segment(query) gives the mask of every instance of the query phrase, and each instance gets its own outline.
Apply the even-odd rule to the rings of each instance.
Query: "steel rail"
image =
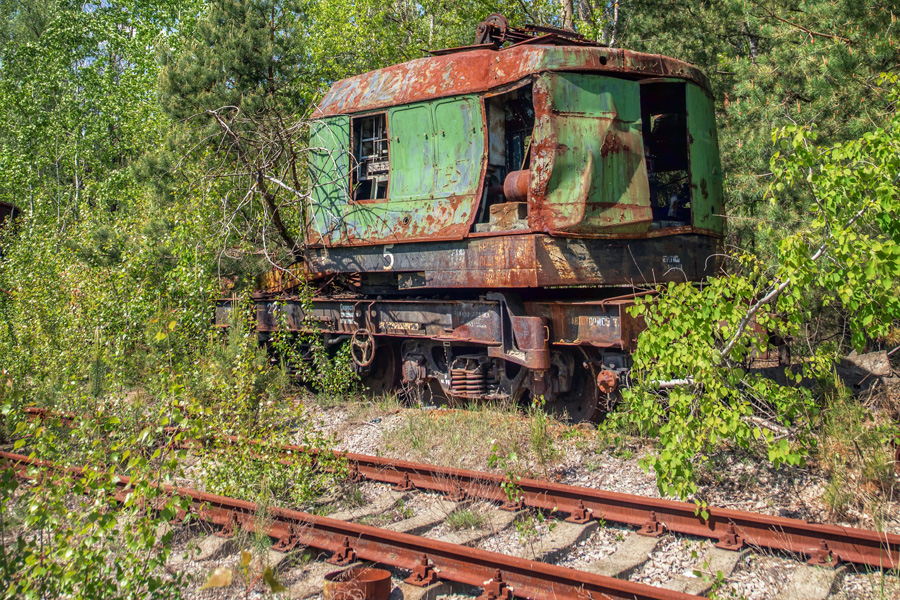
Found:
[[[437,578],[484,588],[483,598],[500,600],[515,597],[554,600],[599,600],[603,598],[638,600],[697,600],[696,596],[652,586],[417,536],[276,507],[265,507],[265,519],[260,519],[260,508],[257,504],[181,487],[154,485],[164,493],[191,499],[191,512],[201,519],[222,527],[221,534],[227,537],[233,534],[237,526],[251,532],[261,532],[278,540],[274,548],[283,552],[302,546],[334,553],[329,562],[342,565],[358,560],[365,560],[413,571],[409,581],[415,585],[427,585]],[[85,473],[85,468],[62,467],[54,463],[0,451],[0,459],[13,464],[20,479],[32,479],[27,467],[61,471],[76,476]],[[130,478],[123,476],[115,476],[116,501],[125,502],[130,488]]]
[[[802,520],[709,506],[701,511],[696,504],[568,485],[526,478],[515,481],[515,490],[523,506],[569,514],[568,520],[578,522],[596,519],[639,527],[640,535],[659,536],[666,531],[713,539],[721,549],[739,550],[747,546],[807,555],[811,564],[835,564],[841,561],[885,569],[900,568],[900,535],[844,526],[815,523]],[[335,453],[347,459],[353,476],[393,485],[398,489],[415,489],[439,492],[456,499],[468,497],[503,503],[509,501],[504,487],[510,480],[503,475],[344,452]],[[298,445],[280,445],[279,449],[285,459],[297,454],[310,454],[310,450]],[[217,438],[234,444],[238,438],[224,436]],[[36,414],[44,409],[33,409]]]
[[[807,555],[814,564],[836,563],[841,561],[889,569],[900,567],[900,535],[850,527],[813,523],[801,520],[709,506],[705,508],[706,519],[696,504],[568,485],[526,478],[515,480],[516,492],[525,506],[570,514],[568,520],[578,522],[595,519],[637,526],[640,534],[658,536],[666,531],[714,539],[719,547],[734,550],[749,546]],[[365,479],[393,484],[399,488],[437,491],[456,497],[468,496],[492,501],[507,502],[507,496],[502,486],[509,479],[497,474],[437,466],[351,453],[341,453],[348,461],[352,471]],[[286,452],[302,451],[301,447],[285,447]]]

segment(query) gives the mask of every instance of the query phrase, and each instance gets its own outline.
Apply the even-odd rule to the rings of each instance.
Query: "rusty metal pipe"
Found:
[[[326,575],[323,593],[325,600],[389,600],[391,593],[392,585],[390,572],[381,569],[366,567],[354,567],[348,569],[333,572]]]
[[[505,197],[508,202],[526,202],[530,186],[531,178],[530,170],[511,171],[505,179],[503,185],[503,192]]]

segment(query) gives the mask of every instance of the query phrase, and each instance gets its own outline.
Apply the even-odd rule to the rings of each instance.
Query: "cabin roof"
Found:
[[[341,80],[333,84],[313,114],[314,118],[356,113],[444,97],[484,92],[516,82],[532,74],[549,71],[592,72],[635,79],[670,77],[695,82],[709,94],[709,84],[705,75],[691,64],[665,56],[604,47],[573,45],[544,45],[526,42],[499,49],[488,47],[418,59]]]

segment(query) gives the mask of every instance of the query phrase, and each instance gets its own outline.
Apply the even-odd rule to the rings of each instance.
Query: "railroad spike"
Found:
[[[588,523],[592,517],[592,510],[585,507],[583,501],[579,499],[577,507],[564,521],[580,524]]]
[[[523,510],[525,507],[524,498],[520,495],[515,502],[508,500],[504,501],[500,506],[501,510],[510,511],[514,512],[515,511]]]
[[[814,566],[821,566],[835,568],[839,562],[838,558],[829,547],[826,540],[822,539],[818,548],[812,549],[810,552],[810,557],[807,563]]]
[[[733,550],[740,550],[744,545],[744,538],[738,534],[733,523],[728,523],[724,532],[715,546],[722,549]]]
[[[454,489],[446,494],[448,500],[455,502],[460,502],[464,501],[467,497],[466,491],[462,487],[457,481]]]
[[[222,527],[219,531],[216,531],[214,535],[221,538],[230,539],[235,535],[236,531],[235,522],[235,518],[234,514],[229,512],[229,517],[226,523]]]
[[[414,485],[411,482],[408,473],[404,473],[404,478],[402,482],[397,484],[392,487],[392,490],[397,491],[411,491],[415,489]]]
[[[295,526],[290,526],[290,533],[285,537],[278,540],[272,547],[273,550],[284,553],[288,552],[299,545],[300,540]]]
[[[345,566],[354,562],[357,560],[357,555],[350,545],[349,537],[344,537],[342,546],[333,556],[326,560],[327,563],[339,566]]]
[[[485,582],[484,587],[484,592],[476,600],[512,600],[513,596],[512,589],[503,580],[501,570],[497,569],[492,579]]]
[[[436,572],[430,564],[426,554],[422,554],[421,558],[413,569],[410,576],[403,581],[407,583],[419,587],[426,587],[435,583],[439,580]]]
[[[648,519],[637,533],[640,535],[651,537],[661,537],[667,530],[666,525],[658,521],[655,511],[651,511]]]

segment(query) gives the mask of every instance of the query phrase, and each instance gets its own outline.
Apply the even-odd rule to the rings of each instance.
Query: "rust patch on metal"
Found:
[[[704,198],[708,198],[707,182],[705,178],[703,178],[700,182],[700,188],[702,195]]]
[[[604,370],[597,374],[597,379],[596,379],[598,387],[602,393],[612,393],[617,389],[619,381],[616,373],[609,370]]]
[[[316,110],[314,118],[353,113],[445,97],[482,93],[515,82],[544,71],[557,68],[568,71],[679,78],[695,82],[708,93],[709,85],[706,76],[694,66],[676,59],[626,50],[599,47],[546,45],[539,43],[512,46],[498,50],[494,48],[476,49],[465,52],[419,59],[338,81],[334,84]]]
[[[524,202],[516,201],[492,205],[490,207],[490,217],[491,231],[509,231],[514,229],[527,218],[527,204]]]
[[[630,151],[629,147],[624,143],[620,137],[616,135],[613,131],[609,131],[607,134],[601,147],[601,156],[605,158],[610,154],[615,153],[624,152],[626,153]]]

